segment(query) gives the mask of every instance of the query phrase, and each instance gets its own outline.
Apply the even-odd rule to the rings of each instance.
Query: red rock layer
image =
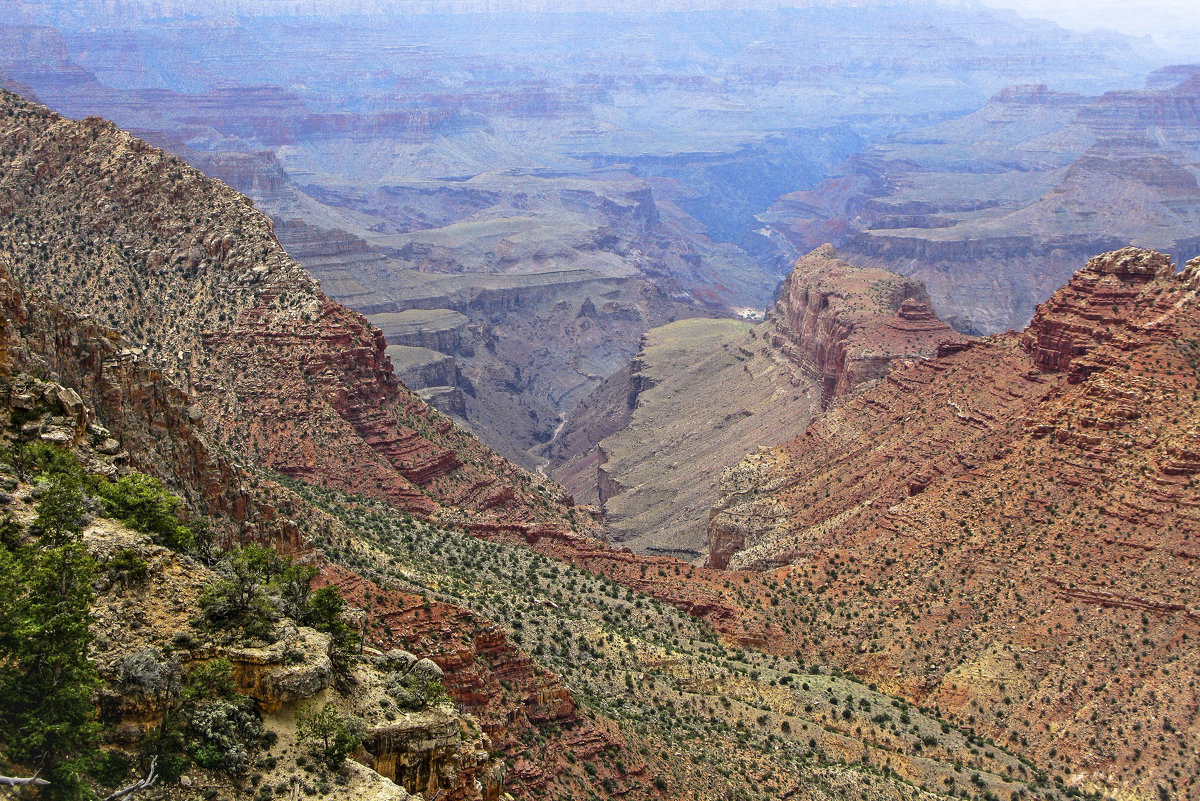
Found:
[[[1093,260],[1039,310],[1025,334],[998,336],[891,372],[885,381],[818,419],[801,437],[730,470],[710,530],[714,549],[730,553],[731,564],[762,569],[797,593],[797,620],[771,648],[793,648],[815,660],[831,662],[927,704],[1060,771],[1075,783],[1132,797],[1199,797],[1200,699],[1196,692],[1200,651],[1200,499],[1195,486],[1200,440],[1200,259],[1177,276],[1161,254],[1127,248]]]
[[[1073,276],[1067,286],[1038,308],[1029,327],[1021,338],[1022,346],[1032,354],[1035,366],[1046,372],[1068,372],[1071,383],[1077,383],[1093,372],[1115,364],[1119,353],[1138,344],[1136,340],[1126,339],[1125,318],[1136,306],[1148,284],[1169,279],[1175,272],[1169,257],[1152,251],[1127,248],[1122,250],[1096,257]],[[1109,347],[1101,351],[1096,349],[1106,343]],[[1100,360],[1089,358],[1089,354],[1099,355]]]
[[[188,499],[191,506],[212,516],[220,534],[241,542],[255,541],[271,543],[283,553],[298,553],[310,547],[294,520],[303,514],[309,534],[338,525],[271,481],[251,486],[244,470],[215,447],[183,393],[163,377],[161,371],[139,358],[116,332],[86,318],[81,319],[42,299],[25,300],[8,272],[5,256],[0,255],[0,406],[11,409],[21,376],[49,376],[78,392],[90,423],[104,427],[122,446],[114,458],[138,470],[160,477]],[[86,426],[79,426],[70,445],[86,445],[90,436]],[[27,438],[37,437],[37,432],[23,432]]]
[[[846,395],[865,382],[882,378],[895,358],[932,356],[941,340],[963,340],[928,309],[928,297],[921,283],[883,270],[857,268],[838,258],[832,246],[824,245],[798,260],[782,287],[779,301],[769,315],[764,339],[807,377],[820,385],[822,405],[826,409],[833,400]]]
[[[611,723],[582,716],[562,679],[534,662],[531,657],[509,642],[502,628],[465,609],[440,602],[428,603],[420,596],[385,588],[340,567],[328,566],[320,579],[335,586],[353,604],[367,607],[366,594],[370,592],[372,612],[367,641],[380,649],[401,648],[431,659],[445,671],[444,684],[459,710],[477,718],[496,749],[507,754],[509,767],[504,780],[505,791],[517,797],[574,797],[582,779],[590,785],[608,778],[613,797],[630,792],[630,779],[637,779],[637,798],[656,795],[644,786],[645,760],[627,745]],[[584,778],[579,764],[606,750],[619,750],[625,769],[621,775]],[[550,740],[536,750],[526,745],[530,734],[539,731]]]
[[[173,259],[145,254],[147,272],[131,271],[126,255],[112,241],[128,242],[138,235],[137,221],[163,233],[188,223],[172,222],[154,184],[179,165],[98,121],[70,124],[26,104],[12,103],[0,139],[4,157],[0,191],[0,410],[11,424],[22,387],[38,378],[61,391],[78,414],[61,425],[84,451],[94,433],[86,424],[105,425],[121,450],[114,459],[163,478],[233,540],[269,543],[286,553],[309,549],[304,534],[323,534],[334,541],[351,536],[338,523],[276,484],[252,476],[242,465],[257,462],[307,479],[387,499],[399,506],[525,537],[558,532],[552,496],[532,501],[528,478],[461,432],[395,381],[379,332],[364,325],[361,317],[324,298],[281,257],[257,265],[243,256],[271,243],[249,243],[231,234],[208,233]],[[465,712],[477,714],[484,729],[513,762],[504,785],[529,795],[576,787],[582,776],[564,779],[570,752],[580,766],[602,750],[619,750],[633,777],[642,762],[608,723],[581,717],[564,683],[506,640],[501,630],[460,608],[438,604],[426,610],[420,597],[394,593],[382,619],[394,632],[377,631],[379,645],[402,644],[438,661],[447,672],[447,686]],[[219,223],[231,227],[247,206],[191,173],[196,200],[176,186],[179,215],[231,213]],[[83,308],[115,304],[111,316],[127,326],[156,297],[157,313],[144,318],[143,343],[137,346],[92,317],[67,311],[44,295],[56,292]],[[385,591],[341,567],[325,566],[326,576],[342,586],[351,602],[362,604],[366,587],[380,604]],[[92,203],[91,189],[118,192],[130,220],[109,197],[94,202],[100,217],[82,216],[66,197]],[[218,275],[211,285],[188,286],[192,303],[181,303],[169,286],[208,270]],[[541,751],[526,746],[521,736],[546,723],[557,732]],[[446,799],[476,798],[472,774],[464,771]],[[75,196],[38,183],[58,175],[68,186],[84,182]],[[248,268],[251,277],[222,285],[221,270]],[[628,778],[611,777],[617,795],[628,790]],[[44,292],[31,300],[22,296],[31,285]],[[60,233],[62,250],[48,249]],[[106,174],[102,160],[116,159]]]

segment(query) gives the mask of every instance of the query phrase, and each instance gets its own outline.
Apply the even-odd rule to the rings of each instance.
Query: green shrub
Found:
[[[358,638],[354,630],[341,619],[345,606],[345,601],[335,587],[327,586],[312,592],[306,608],[301,615],[299,621],[331,636],[332,641],[329,655],[336,672],[335,681],[343,690],[352,679],[352,668],[355,653],[359,644]]]
[[[274,622],[278,618],[277,610],[267,594],[262,575],[255,567],[252,555],[243,550],[233,552],[224,567],[226,578],[214,581],[205,588],[199,600],[205,623],[211,628],[217,630],[240,630],[247,637],[265,638],[269,636]]]
[[[42,442],[34,442],[20,445],[0,452],[0,460],[14,472],[20,480],[26,481],[39,476],[67,476],[82,482],[83,469],[77,458],[69,451],[61,447]]]
[[[98,729],[92,697],[101,680],[86,654],[92,638],[88,625],[95,564],[78,537],[78,530],[57,517],[61,509],[49,508],[70,493],[43,495],[39,507],[42,535],[35,544],[22,543],[11,522],[4,523],[7,533],[0,546],[0,664],[0,752],[17,764],[44,765],[43,776],[53,783],[42,791],[47,798],[77,799],[86,793],[83,777],[96,755]],[[50,483],[63,487],[71,483],[57,475]]]
[[[180,523],[178,512],[182,504],[182,500],[173,494],[156,478],[138,473],[131,473],[120,478],[115,483],[102,480],[96,483],[94,490],[109,517],[119,520],[135,530],[148,534],[159,544],[179,550],[191,546],[193,537],[191,530]]]
[[[80,481],[69,474],[53,474],[40,483],[36,517],[34,523],[36,529],[53,544],[59,545],[79,537],[87,521],[87,504]]]
[[[249,767],[251,755],[258,749],[263,733],[261,722],[252,699],[237,692],[232,677],[232,665],[227,659],[218,659],[193,668],[183,689],[183,714],[186,721],[187,753],[202,767],[222,770],[232,775],[242,774]]]
[[[407,711],[418,711],[431,705],[435,705],[447,697],[442,682],[435,680],[427,680],[412,672],[405,674],[393,673],[388,676],[387,689],[399,709]]]
[[[313,756],[319,759],[331,770],[339,769],[347,757],[355,752],[361,744],[361,738],[365,732],[365,723],[356,717],[340,715],[332,703],[327,703],[318,710],[314,704],[299,711],[296,718],[299,742],[308,745]]]
[[[123,548],[116,551],[105,564],[109,579],[114,584],[120,584],[123,588],[147,578],[148,573],[148,563],[138,555],[137,551],[131,548]]]
[[[192,758],[202,767],[222,770],[232,775],[244,773],[249,764],[251,751],[256,748],[261,734],[261,724],[251,699],[244,697],[240,699],[218,699],[199,704],[191,710],[188,719],[188,729],[193,738],[188,747]]]
[[[119,751],[113,750],[100,751],[92,765],[90,773],[102,787],[115,787],[128,778],[134,763],[133,758]]]

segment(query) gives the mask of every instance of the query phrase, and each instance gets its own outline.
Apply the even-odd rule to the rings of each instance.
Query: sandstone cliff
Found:
[[[920,282],[882,270],[858,268],[839,258],[833,248],[826,244],[799,260],[781,288],[780,298],[760,336],[819,387],[821,408],[827,408],[835,398],[844,396],[865,383],[883,378],[892,362],[904,358],[929,358],[943,341],[964,341],[930,311],[928,296]]]
[[[1168,257],[1129,248],[1094,258],[1038,311],[1027,331],[943,349],[939,358],[893,370],[885,381],[814,421],[803,435],[727,471],[710,526],[711,551],[733,565],[762,570],[813,596],[805,626],[789,633],[802,652],[838,663],[917,699],[1063,770],[1069,765],[1081,785],[1135,797],[1149,796],[1159,786],[1188,797],[1195,787],[1175,777],[1196,775],[1197,732],[1192,663],[1200,630],[1195,544],[1200,522],[1195,490],[1200,260],[1176,275]]]

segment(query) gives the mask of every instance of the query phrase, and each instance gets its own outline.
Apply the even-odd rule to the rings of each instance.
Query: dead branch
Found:
[[[29,785],[40,786],[46,786],[51,783],[41,778],[36,774],[31,777],[14,777],[0,776],[0,786],[25,786]]]
[[[105,798],[104,801],[114,801],[131,796],[140,791],[149,788],[157,781],[158,777],[156,771],[157,756],[152,758],[148,774],[144,778],[133,784],[114,792]]]

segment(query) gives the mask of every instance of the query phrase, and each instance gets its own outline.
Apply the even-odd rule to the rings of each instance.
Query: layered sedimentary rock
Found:
[[[827,245],[798,260],[782,287],[780,299],[762,324],[728,320],[684,320],[649,331],[629,368],[606,381],[572,416],[548,451],[554,475],[582,502],[600,504],[614,539],[641,552],[670,553],[694,561],[705,551],[706,513],[714,500],[719,473],[756,447],[777,444],[801,432],[813,415],[862,386],[884,377],[893,361],[932,357],[940,343],[966,341],[930,313],[921,283],[882,270],[853,268]]]
[[[855,264],[883,267],[918,278],[927,285],[939,315],[963,331],[989,333],[1026,326],[1037,303],[1049,297],[1089,255],[1128,244],[1160,249],[1184,261],[1199,253],[1200,195],[1192,166],[1200,152],[1200,137],[1196,136],[1200,75],[1193,66],[1155,72],[1143,91],[1115,91],[1091,97],[1029,85],[999,92],[978,112],[928,128],[905,132],[850,158],[833,177],[814,189],[785,196],[761,217],[771,230],[801,250],[832,239]]]
[[[412,309],[400,312],[369,315],[368,320],[382,331],[389,345],[429,348],[452,357],[460,349],[469,323],[469,317],[448,309]]]
[[[863,384],[884,377],[892,361],[900,357],[932,357],[940,341],[963,340],[929,310],[929,298],[920,282],[879,269],[859,269],[842,260],[831,246],[825,244],[798,262],[781,289],[780,297],[761,335],[805,376],[819,386],[821,408]]]
[[[71,122],[6,93],[0,207],[5,255],[15,279],[48,294],[54,301],[120,330],[136,343],[127,358],[143,358],[183,391],[214,439],[281,473],[381,498],[427,516],[444,506],[493,519],[532,522],[544,513],[521,501],[531,490],[531,479],[479,444],[398,383],[386,355],[384,337],[357,314],[328,299],[309,275],[289,258],[272,235],[270,220],[251,208],[244,197],[99,119]],[[565,513],[561,507],[538,507],[552,519]]]
[[[454,386],[457,382],[455,361],[452,357],[427,348],[393,345],[387,347],[386,353],[402,383],[411,389],[439,386]]]
[[[1115,365],[1121,342],[1115,340],[1126,316],[1136,311],[1148,284],[1166,284],[1174,277],[1175,269],[1169,257],[1159,253],[1129,248],[1091,260],[1085,269],[1075,274],[1067,286],[1038,308],[1033,320],[1021,338],[1022,347],[1030,353],[1037,368],[1043,372],[1066,373],[1071,384],[1083,381],[1092,373]],[[1105,344],[1118,347],[1100,349]]]
[[[404,311],[465,284],[484,290],[453,308],[492,332],[469,343],[474,355],[454,354],[470,386],[423,395],[447,399],[486,443],[528,468],[568,411],[632,357],[643,332],[672,320],[767,304],[794,256],[783,237],[754,218],[780,195],[810,188],[843,158],[894,127],[973,109],[997,88],[1023,81],[1126,82],[1152,59],[1125,37],[1072,34],[983,10],[822,8],[781,11],[500,16],[379,13],[329,20],[297,10],[247,17],[189,12],[185,36],[166,15],[136,16],[123,7],[121,30],[112,29],[108,9],[38,3],[0,25],[0,66],[62,113],[110,118],[248,195],[275,220],[280,241],[321,282],[327,296],[364,314]],[[561,302],[574,314],[587,298],[598,309],[585,332],[555,310]],[[889,41],[888,57],[879,61],[874,36]],[[553,317],[550,327],[530,326],[530,317]],[[633,40],[649,43],[647,51],[627,51]]]
[[[508,765],[490,783],[516,795],[543,796],[573,790],[554,769],[554,761],[566,759],[568,751],[580,759],[590,759],[603,750],[622,750],[631,775],[640,774],[642,759],[625,748],[624,740],[605,723],[584,717],[561,678],[542,667],[508,640],[503,628],[461,608],[442,603],[430,604],[422,597],[382,587],[338,567],[327,568],[322,578],[354,603],[361,603],[369,593],[377,602],[369,636],[380,648],[403,648],[431,654],[430,659],[444,675],[444,683],[457,708],[477,720],[493,749],[509,755]],[[553,738],[544,751],[552,755],[544,762],[531,761],[524,743],[538,731]],[[428,765],[419,762],[407,769],[427,784],[415,791],[436,791]],[[409,729],[401,725],[396,732],[384,726],[371,736],[378,752],[381,741],[400,736]]]
[[[1200,516],[1194,484],[1200,326],[1200,259],[1178,275],[1165,255],[1126,248],[1094,258],[1038,310],[1028,330],[942,350],[942,357],[893,370],[884,381],[817,419],[802,436],[728,470],[710,526],[712,559],[759,570],[838,605],[815,604],[808,612],[811,626],[795,633],[800,651],[840,663],[862,676],[903,692],[1057,767],[1071,764],[1081,785],[1132,796],[1152,794],[1159,785],[1184,796],[1195,790],[1182,776],[1197,775],[1193,655],[1200,635],[1196,545]]]
[[[213,516],[219,535],[234,541],[268,542],[285,554],[308,550],[307,537],[294,522],[307,506],[277,484],[262,482],[252,489],[242,465],[225,454],[205,429],[201,414],[159,369],[145,360],[143,352],[116,332],[87,317],[79,317],[35,294],[28,298],[8,271],[12,263],[8,253],[0,253],[0,376],[3,404],[12,419],[22,418],[21,437],[37,439],[99,455],[102,460],[155,475],[171,484],[197,510]],[[308,535],[336,527],[318,515],[308,515]]]
[[[350,600],[365,603],[353,590],[369,583],[324,561],[309,537],[351,548],[355,535],[330,516],[263,476],[260,467],[291,459],[308,475],[299,440],[335,433],[344,422],[377,434],[356,444],[384,450],[417,481],[455,493],[455,465],[417,460],[403,448],[423,441],[396,435],[398,419],[412,421],[426,437],[471,441],[395,383],[382,336],[356,315],[322,298],[269,237],[269,224],[234,194],[96,119],[75,124],[5,95],[0,210],[0,420],[4,442],[45,441],[71,448],[93,471],[112,476],[130,466],[158,476],[187,501],[187,515],[205,514],[227,542],[257,542],[320,565],[343,585]],[[467,711],[445,709],[389,727],[372,689],[380,677],[365,668],[344,705],[368,721],[374,752],[361,758],[411,790],[450,799],[495,800],[505,785],[505,769],[487,753],[494,743],[513,754],[513,787],[547,787],[568,751],[586,760],[601,750],[636,765],[620,738],[582,718],[562,681],[507,641],[493,625],[461,608],[439,603],[441,624],[428,629],[421,597],[405,596],[411,619],[377,614],[368,636],[385,645],[390,637],[443,662],[445,682]],[[115,539],[109,521],[100,521],[102,556],[124,547],[152,551],[149,583],[128,594],[122,589],[98,615],[97,631],[108,648],[100,667],[107,677],[119,669],[115,657],[147,646],[159,649],[196,614],[195,601],[212,572],[189,557],[150,545],[145,536],[126,533]],[[239,687],[256,699],[270,726],[280,724],[285,739],[294,735],[293,705],[321,698],[332,678],[325,634],[295,628],[277,631],[275,643],[261,647],[200,645],[182,659],[229,658]],[[382,492],[376,496],[412,512],[427,509],[485,531],[495,527],[518,537],[561,534],[561,528],[541,516],[560,501],[548,487],[531,500],[520,487],[474,474],[467,496],[480,499],[479,510],[447,506],[421,493],[427,507],[412,507],[408,496]],[[101,697],[101,707],[131,744],[161,717],[161,709],[117,695]],[[408,798],[404,789],[352,765],[346,792],[390,799]],[[100,294],[104,316],[140,332],[136,343],[89,315],[67,310],[45,291],[58,290],[62,303],[88,309],[87,286]],[[571,727],[551,759],[526,751],[521,739],[558,725]],[[228,231],[181,250],[162,240],[172,232],[204,224]],[[291,325],[277,317],[281,295],[320,302]],[[521,473],[474,443],[461,453],[481,470],[492,460],[518,478]],[[343,463],[335,487],[355,482],[366,452]],[[7,494],[0,501],[24,521],[32,516],[32,500],[23,493],[16,508]],[[179,257],[161,260],[134,247],[142,236]],[[68,162],[70,193],[50,179]],[[446,652],[445,645],[475,637],[473,650]],[[489,663],[517,690],[509,691],[485,668]],[[262,432],[296,431],[298,439],[274,439]],[[88,233],[77,253],[68,249],[81,229]],[[501,511],[524,507],[523,523]],[[271,449],[282,444],[301,454],[281,454]],[[204,394],[220,391],[220,400],[206,404]],[[234,412],[261,418],[232,420]]]

